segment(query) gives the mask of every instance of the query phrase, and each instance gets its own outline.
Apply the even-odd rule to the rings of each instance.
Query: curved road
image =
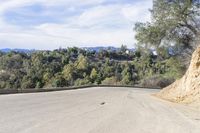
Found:
[[[159,90],[130,88],[90,88],[86,89],[66,91],[28,94],[0,95],[0,133],[196,133],[200,133],[200,117],[193,114],[196,111],[187,107],[160,100],[150,95],[151,94],[156,92]],[[200,114],[200,111],[195,113]]]

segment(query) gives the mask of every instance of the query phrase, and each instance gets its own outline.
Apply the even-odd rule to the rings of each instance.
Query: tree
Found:
[[[69,85],[73,85],[74,79],[74,70],[75,72],[74,65],[73,64],[69,64],[65,66],[62,72],[64,78],[68,83],[69,81]]]
[[[78,56],[78,59],[75,64],[76,68],[79,70],[86,70],[88,67],[88,61],[86,57],[81,54]]]
[[[55,87],[62,87],[66,86],[66,84],[65,80],[61,74],[59,73],[57,73],[53,79],[52,82],[52,86]]]
[[[121,45],[120,52],[124,53],[122,54],[126,53],[126,52],[128,49],[126,45]]]
[[[26,89],[29,88],[27,89],[31,88],[35,88],[36,86],[32,80],[31,81],[31,77],[27,76],[24,76],[22,80],[21,87],[22,89]]]
[[[123,71],[122,72],[122,79],[121,83],[124,85],[128,85],[132,82],[131,71],[130,67],[127,63]]]
[[[136,33],[135,37],[138,42],[138,45],[142,45],[145,47],[153,47],[157,49],[158,48],[162,46],[164,46],[168,47],[173,45],[178,46],[182,49],[186,50],[184,52],[181,50],[179,51],[188,55],[186,56],[190,55],[195,47],[195,42],[198,35],[200,31],[200,25],[199,20],[200,12],[199,3],[193,2],[191,1],[193,0],[175,0],[171,1],[161,0],[154,0],[153,8],[151,11],[152,16],[152,20],[151,22],[141,23],[136,23],[135,28]]]
[[[96,70],[97,69],[93,68],[90,75],[90,78],[92,81],[93,82],[96,80],[98,75]]]
[[[11,76],[10,73],[6,72],[7,71],[3,72],[4,71],[0,72],[0,89],[7,88],[7,80],[8,82]]]
[[[104,78],[113,76],[115,72],[113,65],[113,62],[108,58],[106,58],[105,61],[104,65],[102,67],[102,71],[101,71],[103,75]]]

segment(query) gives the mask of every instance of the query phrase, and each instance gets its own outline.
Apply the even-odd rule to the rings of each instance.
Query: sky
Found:
[[[0,0],[0,48],[14,48],[37,49],[46,49],[50,50],[58,48],[63,48],[76,46],[81,47],[110,46],[119,47],[123,44],[128,46],[129,48],[133,48],[136,42],[134,35],[133,27],[136,22],[145,22],[150,20],[150,13],[149,11],[152,7],[152,0]]]

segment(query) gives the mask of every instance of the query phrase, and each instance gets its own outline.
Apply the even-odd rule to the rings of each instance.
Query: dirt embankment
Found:
[[[200,102],[200,47],[198,47],[195,51],[192,56],[192,59],[189,67],[185,75],[179,80],[178,80],[171,85],[165,88],[160,92],[155,95],[161,98],[175,102],[185,103]]]

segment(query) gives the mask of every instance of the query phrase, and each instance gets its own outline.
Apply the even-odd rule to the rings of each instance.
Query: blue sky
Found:
[[[0,0],[0,48],[17,48],[40,49],[55,49],[61,47],[66,48],[64,47],[77,46],[82,47],[89,46],[87,47],[96,46],[111,46],[120,47],[122,43],[130,47],[134,47],[135,42],[133,28],[135,22],[140,21],[144,22],[150,20],[150,14],[148,9],[152,8],[152,0],[79,0]]]

